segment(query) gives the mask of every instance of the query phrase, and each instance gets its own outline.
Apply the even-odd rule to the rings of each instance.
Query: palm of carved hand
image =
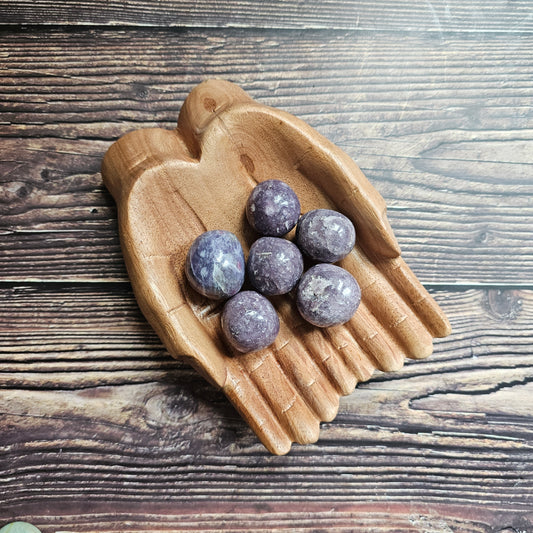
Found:
[[[270,451],[277,454],[288,453],[292,442],[309,443],[318,439],[320,421],[331,421],[338,411],[339,396],[351,393],[358,382],[367,380],[376,368],[384,371],[399,370],[406,357],[423,358],[431,354],[433,336],[445,336],[451,331],[447,319],[404,262],[385,215],[384,201],[349,157],[301,121],[288,114],[253,102],[241,89],[225,81],[208,81],[193,89],[182,108],[176,132],[159,129],[138,130],[116,141],[105,156],[101,172],[118,205],[120,234],[126,263],[139,306],[173,356],[187,359],[204,376],[223,391]],[[279,336],[270,348],[247,354],[235,354],[224,341],[219,323],[222,304],[205,299],[188,286],[183,269],[188,246],[200,233],[212,229],[224,229],[237,233],[246,251],[256,237],[244,218],[244,205],[255,183],[272,178],[283,179],[297,192],[304,212],[318,207],[338,209],[353,220],[359,237],[354,251],[339,264],[354,274],[362,289],[362,305],[351,320],[343,325],[321,330],[302,321],[289,295],[272,299],[282,322]]]

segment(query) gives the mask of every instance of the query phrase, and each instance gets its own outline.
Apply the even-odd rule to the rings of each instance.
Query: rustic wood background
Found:
[[[15,519],[30,521],[44,532],[291,530],[296,531],[533,532],[533,390],[533,5],[528,0],[417,0],[410,2],[331,0],[128,1],[6,0],[0,2],[0,526]],[[238,83],[256,99],[299,116],[352,155],[388,203],[389,217],[408,263],[448,314],[455,332],[435,345],[435,355],[392,374],[379,374],[341,401],[339,417],[323,426],[319,443],[295,447],[287,457],[270,456],[224,398],[186,366],[170,358],[137,309],[124,268],[118,240],[115,208],[98,171],[106,148],[123,133],[142,127],[174,127],[183,99],[193,86],[208,77],[222,77]]]

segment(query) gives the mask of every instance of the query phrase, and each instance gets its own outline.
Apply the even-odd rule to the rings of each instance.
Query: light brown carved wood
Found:
[[[140,308],[173,356],[186,359],[207,379],[222,390],[272,454],[287,454],[292,442],[311,443],[318,439],[320,421],[332,420],[337,413],[340,396],[351,393],[357,382],[367,380],[376,368],[385,371],[399,370],[406,358],[424,358],[432,353],[432,338],[446,336],[450,331],[449,321],[404,262],[385,213],[385,203],[354,162],[345,153],[299,119],[287,113],[256,103],[236,85],[220,80],[210,80],[195,87],[184,103],[176,130],[148,129],[131,132],[109,147],[102,165],[103,180],[117,202],[121,242],[128,271]],[[272,299],[281,317],[281,332],[271,348],[244,355],[236,354],[226,345],[219,327],[219,314],[223,304],[205,299],[190,288],[184,275],[184,260],[191,242],[205,230],[226,229],[238,235],[246,252],[256,236],[245,220],[244,204],[254,185],[268,178],[283,179],[297,192],[304,212],[317,207],[337,209],[353,219],[359,239],[353,252],[340,263],[360,281],[363,303],[348,324],[326,329],[315,328],[302,321],[289,296]]]

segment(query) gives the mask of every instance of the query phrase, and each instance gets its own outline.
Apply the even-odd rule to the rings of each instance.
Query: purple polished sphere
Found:
[[[222,299],[230,297],[237,293],[243,285],[245,272],[245,261],[242,247],[237,237],[232,232],[221,230],[213,230],[201,234],[192,244],[187,255],[185,272],[190,283],[196,290],[208,298],[217,299]]]
[[[351,318],[359,306],[361,297],[360,287],[355,279],[349,272],[342,268],[331,264],[317,264],[304,273],[298,286],[296,303],[299,311],[303,318],[315,326],[326,327],[344,323]]]
[[[263,294],[268,295],[279,295],[287,293],[296,285],[303,272],[303,257],[297,246],[288,240],[276,237],[261,237],[251,246],[246,267],[246,272],[249,280],[253,287]]]
[[[356,238],[355,228],[350,220],[341,213],[326,209],[316,209],[306,213],[300,218],[296,231],[296,242],[302,251],[313,260],[328,263],[336,262],[345,257],[353,249]]]
[[[249,222],[258,233],[269,236],[279,237],[289,232],[296,224],[300,215],[300,203],[294,191],[285,182],[278,180],[267,180],[257,185],[253,190],[248,199],[246,206],[246,215]]]
[[[221,319],[222,329],[229,343],[237,350],[244,353],[258,350],[264,348],[273,343],[279,331],[279,319],[275,309],[267,298],[254,291],[241,291],[225,303]]]

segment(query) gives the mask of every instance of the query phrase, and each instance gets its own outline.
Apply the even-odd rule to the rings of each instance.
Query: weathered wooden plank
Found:
[[[485,533],[489,531],[514,532],[527,532],[531,522],[527,517],[515,511],[494,511],[487,509],[482,515],[466,506],[431,505],[420,501],[413,501],[408,504],[350,503],[336,502],[332,506],[310,501],[305,503],[295,502],[257,505],[235,502],[211,502],[199,504],[175,503],[165,506],[141,501],[135,502],[135,511],[126,510],[118,503],[111,512],[105,504],[70,499],[59,505],[47,505],[47,513],[37,506],[24,506],[24,514],[45,533],[56,531],[59,526],[62,531],[75,531],[81,533],[99,533],[106,531],[149,533],[157,531],[189,532],[198,530],[203,532],[234,531],[290,531],[295,533],[331,531],[338,533],[366,532],[387,533],[394,531],[421,533]],[[21,516],[15,514],[15,507],[11,516]]]
[[[59,526],[62,531],[75,531],[81,533],[99,533],[106,531],[149,533],[157,531],[189,532],[198,530],[203,532],[234,531],[290,531],[295,533],[331,531],[338,533],[366,532],[387,533],[394,531],[421,533],[485,533],[491,531],[528,533],[531,522],[524,514],[506,510],[494,511],[488,509],[482,514],[466,506],[434,505],[414,500],[408,504],[350,503],[336,502],[333,506],[309,501],[305,503],[296,502],[256,505],[237,502],[210,502],[201,504],[173,503],[165,506],[141,501],[135,502],[135,511],[126,510],[124,505],[116,504],[112,511],[104,504],[70,499],[59,505],[47,505],[47,514],[38,505],[24,506],[24,518],[30,519],[45,533],[56,531]],[[19,516],[14,507],[11,516]]]
[[[507,185],[508,175],[503,174],[506,168],[519,173],[529,172],[529,164],[491,163],[492,173],[475,182],[452,162],[456,146],[465,143],[435,143],[449,151],[446,158],[422,160],[418,157],[390,157],[364,154],[364,150],[373,151],[369,140],[356,158],[373,183],[387,201],[389,218],[402,248],[404,257],[424,284],[452,284],[486,283],[525,285],[533,283],[533,254],[527,240],[533,223],[532,185],[518,178],[513,185]],[[107,145],[101,142],[53,140],[44,139],[27,141],[4,140],[5,153],[23,158],[24,174],[4,174],[6,204],[2,206],[0,253],[0,276],[5,280],[92,280],[125,280],[126,276],[117,232],[116,209],[97,172],[77,174],[76,170],[96,171]],[[488,141],[472,142],[479,149],[488,149],[492,143]],[[518,143],[502,141],[510,151]],[[468,165],[483,167],[483,161]],[[75,150],[87,150],[81,155],[74,154]],[[432,170],[418,170],[425,165]]]
[[[435,0],[428,2],[417,0],[406,3],[392,2],[385,0],[358,2],[351,0],[335,0],[327,2],[312,0],[302,3],[295,0],[273,0],[258,2],[251,0],[229,0],[224,2],[181,0],[161,0],[155,3],[138,0],[124,2],[97,0],[89,0],[76,4],[75,10],[67,0],[55,2],[48,0],[13,0],[3,5],[3,24],[12,25],[27,24],[50,25],[110,25],[184,27],[232,27],[289,28],[307,29],[312,28],[341,29],[448,32],[503,32],[516,33],[533,30],[531,4],[524,0],[513,1],[512,6],[496,0],[462,2],[458,0]]]
[[[336,141],[373,137],[380,139],[423,132],[437,132],[447,129],[489,132],[498,128],[531,129],[528,100],[531,96],[530,76],[533,69],[530,51],[531,38],[522,36],[494,36],[483,41],[475,41],[451,36],[442,41],[427,36],[355,35],[348,32],[275,32],[226,30],[154,31],[92,31],[73,34],[54,31],[3,35],[4,65],[0,79],[2,102],[2,136],[27,136],[112,139],[129,128],[158,125],[174,125],[182,101],[193,85],[207,77],[230,77],[266,104],[280,106],[320,127],[336,131]]]
[[[526,242],[533,223],[533,188],[530,153],[533,149],[533,124],[531,112],[532,38],[497,36],[477,42],[449,36],[445,41],[408,35],[397,36],[315,32],[199,31],[114,32],[7,34],[3,37],[5,68],[0,71],[0,133],[2,139],[0,277],[5,280],[40,279],[126,279],[116,232],[114,205],[102,187],[98,172],[104,151],[116,137],[134,128],[153,126],[173,127],[183,98],[203,77],[230,76],[260,101],[298,115],[353,156],[389,204],[389,216],[407,261],[425,284],[505,283],[525,286],[533,282],[533,254]]]
[[[379,374],[342,400],[338,418],[324,426],[318,444],[294,449],[287,457],[270,457],[221,394],[210,387],[188,367],[170,360],[141,316],[126,284],[41,284],[4,286],[1,292],[0,333],[2,367],[0,397],[1,517],[35,517],[52,531],[53,517],[73,513],[82,520],[78,531],[175,529],[177,521],[207,530],[228,505],[248,505],[248,529],[261,529],[260,518],[302,529],[309,526],[302,512],[314,517],[324,527],[349,528],[355,513],[362,513],[363,525],[377,531],[395,526],[425,530],[480,531],[520,525],[526,532],[532,523],[530,499],[533,434],[528,400],[533,392],[533,364],[530,347],[533,334],[533,291],[498,290],[433,293],[451,319],[454,335],[437,342],[434,355],[429,360],[412,362],[394,374]],[[199,509],[208,502],[218,502],[209,515]],[[49,511],[47,520],[42,513],[43,505]],[[328,507],[337,509],[329,515],[323,510]],[[226,525],[235,528],[234,516]]]
[[[129,285],[124,283],[86,284],[52,283],[34,283],[30,284],[5,284],[0,291],[0,338],[2,342],[3,384],[11,383],[16,375],[10,373],[32,371],[36,380],[40,379],[39,372],[71,372],[64,380],[57,379],[55,388],[91,387],[93,375],[86,373],[91,367],[96,372],[115,370],[122,365],[122,369],[135,371],[138,365],[143,372],[149,368],[157,372],[163,370],[182,371],[185,367],[169,358],[150,327],[141,315]],[[451,317],[454,337],[435,341],[440,351],[439,362],[448,359],[453,362],[464,355],[463,341],[470,343],[467,362],[479,366],[486,359],[478,360],[478,356],[502,356],[501,336],[507,336],[514,354],[513,363],[530,354],[529,337],[532,332],[533,315],[529,300],[532,296],[530,291],[486,289],[461,292],[438,291],[433,294]],[[434,357],[422,363],[416,363],[416,368],[432,364]],[[461,337],[462,330],[470,330],[469,337]],[[107,379],[116,379],[110,373]]]
[[[521,0],[510,6],[500,1],[383,3],[323,2],[169,2],[82,2],[75,9],[63,2],[17,0],[1,7],[3,28],[13,23],[13,32],[0,34],[0,134],[2,141],[0,175],[0,525],[19,518],[35,523],[44,531],[263,531],[268,530],[480,532],[533,531],[531,427],[533,293],[515,287],[532,287],[533,255],[528,245],[533,219],[531,76],[532,4]],[[301,116],[353,156],[387,200],[390,218],[408,261],[452,319],[453,336],[437,343],[435,354],[427,361],[412,362],[396,374],[378,375],[343,400],[338,418],[324,427],[320,441],[281,458],[270,457],[224,398],[182,363],[172,360],[141,316],[127,284],[116,233],[116,212],[98,173],[102,155],[112,141],[130,129],[149,126],[173,127],[183,98],[196,83],[211,76],[229,77],[261,101]],[[81,30],[80,25],[221,26],[323,28],[329,31],[208,30],[124,31]],[[515,285],[507,290],[435,291],[436,284],[480,284]],[[21,24],[72,26],[73,33],[32,28],[29,35]]]

